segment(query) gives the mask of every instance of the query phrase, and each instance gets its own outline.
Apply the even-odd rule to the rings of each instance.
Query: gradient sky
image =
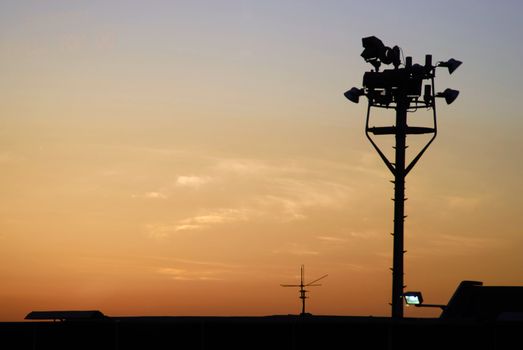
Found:
[[[20,320],[32,309],[98,309],[109,315],[268,315],[300,312],[298,291],[280,287],[280,283],[297,283],[300,265],[305,263],[307,279],[329,274],[322,286],[312,289],[307,310],[315,314],[358,315],[389,315],[391,283],[392,177],[364,136],[365,103],[351,104],[342,92],[361,83],[363,73],[371,68],[360,56],[362,36],[377,35],[388,46],[398,45],[417,62],[423,62],[425,53],[432,53],[436,62],[453,57],[465,63],[451,76],[439,69],[436,88],[458,88],[462,93],[453,105],[438,104],[439,136],[407,179],[405,281],[409,289],[423,291],[427,303],[446,303],[461,279],[480,280],[489,285],[523,285],[523,184],[521,91],[523,51],[521,43],[523,3],[519,1],[299,1],[217,1],[1,0],[0,13],[0,320]],[[431,316],[436,312],[407,308],[406,316]],[[412,150],[420,143],[409,139]]]

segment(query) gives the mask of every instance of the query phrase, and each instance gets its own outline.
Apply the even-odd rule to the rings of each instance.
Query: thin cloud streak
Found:
[[[206,184],[210,182],[211,182],[212,178],[211,177],[203,176],[178,176],[176,180],[176,186],[183,187],[188,187],[197,189]]]
[[[144,196],[145,198],[160,199],[165,199],[168,197],[164,194],[159,192],[147,192]]]
[[[157,271],[158,274],[165,275],[174,280],[183,281],[217,281],[224,280],[224,278],[220,276],[227,271],[215,270],[206,270],[194,271],[183,269],[167,267],[159,268]]]
[[[160,258],[159,260],[170,262],[169,266],[163,266],[156,269],[157,274],[164,275],[171,279],[182,281],[216,281],[225,280],[236,274],[240,266],[238,265],[217,262],[176,258],[170,259]]]
[[[459,210],[470,211],[475,209],[480,206],[483,200],[480,196],[460,196],[454,195],[456,196],[448,196],[444,197],[447,203],[448,208],[452,210]]]
[[[347,242],[347,239],[342,238],[338,237],[326,236],[316,236],[317,239],[323,241],[337,243],[343,243]]]
[[[247,209],[217,209],[203,214],[183,219],[173,223],[165,223],[147,224],[145,228],[149,236],[153,238],[165,238],[177,232],[201,230],[205,230],[217,225],[229,224],[239,222],[248,221],[252,214]]]
[[[310,249],[307,247],[297,243],[292,243],[286,248],[280,249],[276,249],[272,250],[272,254],[277,254],[294,255],[299,256],[315,256],[320,255],[320,252],[315,250]]]
[[[179,176],[176,181],[177,187],[186,187],[197,188],[210,183],[219,181],[221,189],[227,186],[245,186],[240,205],[234,191],[228,199],[231,203],[231,207],[221,208],[209,208],[205,211],[176,221],[164,223],[151,223],[146,226],[150,236],[156,238],[163,238],[177,232],[198,231],[208,230],[217,225],[221,225],[259,220],[274,222],[288,222],[304,220],[308,219],[308,211],[318,208],[327,209],[327,208],[338,209],[346,207],[351,200],[351,196],[354,192],[353,188],[345,184],[326,179],[308,178],[309,169],[300,167],[284,167],[257,160],[219,159],[213,169],[222,173],[210,173],[204,176]],[[156,191],[149,193],[148,198],[172,198],[175,194],[168,195],[164,192]],[[193,195],[195,196],[210,196],[218,189],[208,185],[205,191]]]

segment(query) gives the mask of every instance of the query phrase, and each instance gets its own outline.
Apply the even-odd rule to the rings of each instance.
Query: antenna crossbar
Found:
[[[305,285],[304,276],[304,265],[301,265],[301,274],[300,284],[281,284],[282,287],[298,287],[300,288],[299,293],[300,293],[299,297],[302,301],[302,311],[300,315],[302,316],[306,315],[305,308],[305,299],[307,299],[308,298],[306,294],[309,291],[304,289],[304,287],[321,286],[321,284],[316,284],[316,281],[317,282],[324,278],[328,276],[327,274],[320,277],[306,284]]]

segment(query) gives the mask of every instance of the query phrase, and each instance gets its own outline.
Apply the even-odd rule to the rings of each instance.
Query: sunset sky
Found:
[[[30,310],[97,309],[109,315],[263,315],[299,313],[298,289],[282,288],[279,283],[298,283],[300,267],[304,263],[308,281],[328,273],[321,287],[311,288],[308,311],[314,314],[343,315],[390,315],[393,197],[392,177],[364,135],[366,100],[354,105],[344,98],[343,92],[361,84],[363,73],[372,67],[361,58],[361,37],[375,35],[421,64],[428,52],[438,61],[454,57],[464,63],[451,77],[446,70],[437,70],[437,91],[450,87],[462,92],[450,107],[438,100],[438,137],[407,179],[405,280],[408,290],[422,290],[427,303],[446,303],[461,280],[479,280],[488,285],[523,285],[523,165],[522,64],[523,2],[515,0],[410,1],[214,0],[84,0],[1,0],[0,13],[0,321],[21,320]],[[438,312],[407,308],[405,316],[435,316]],[[420,142],[408,139],[413,153]],[[409,115],[410,125],[416,125],[417,115]]]

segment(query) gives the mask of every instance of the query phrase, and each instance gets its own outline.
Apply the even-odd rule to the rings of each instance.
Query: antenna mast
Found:
[[[315,284],[315,283],[324,278],[328,276],[328,274],[325,275],[306,284],[304,281],[304,265],[301,265],[301,275],[300,284],[281,284],[282,287],[299,287],[300,289],[300,295],[299,297],[302,301],[302,310],[300,315],[302,316],[306,315],[305,308],[305,300],[308,298],[306,294],[309,291],[303,288],[306,288],[304,287],[321,286],[321,284]]]

